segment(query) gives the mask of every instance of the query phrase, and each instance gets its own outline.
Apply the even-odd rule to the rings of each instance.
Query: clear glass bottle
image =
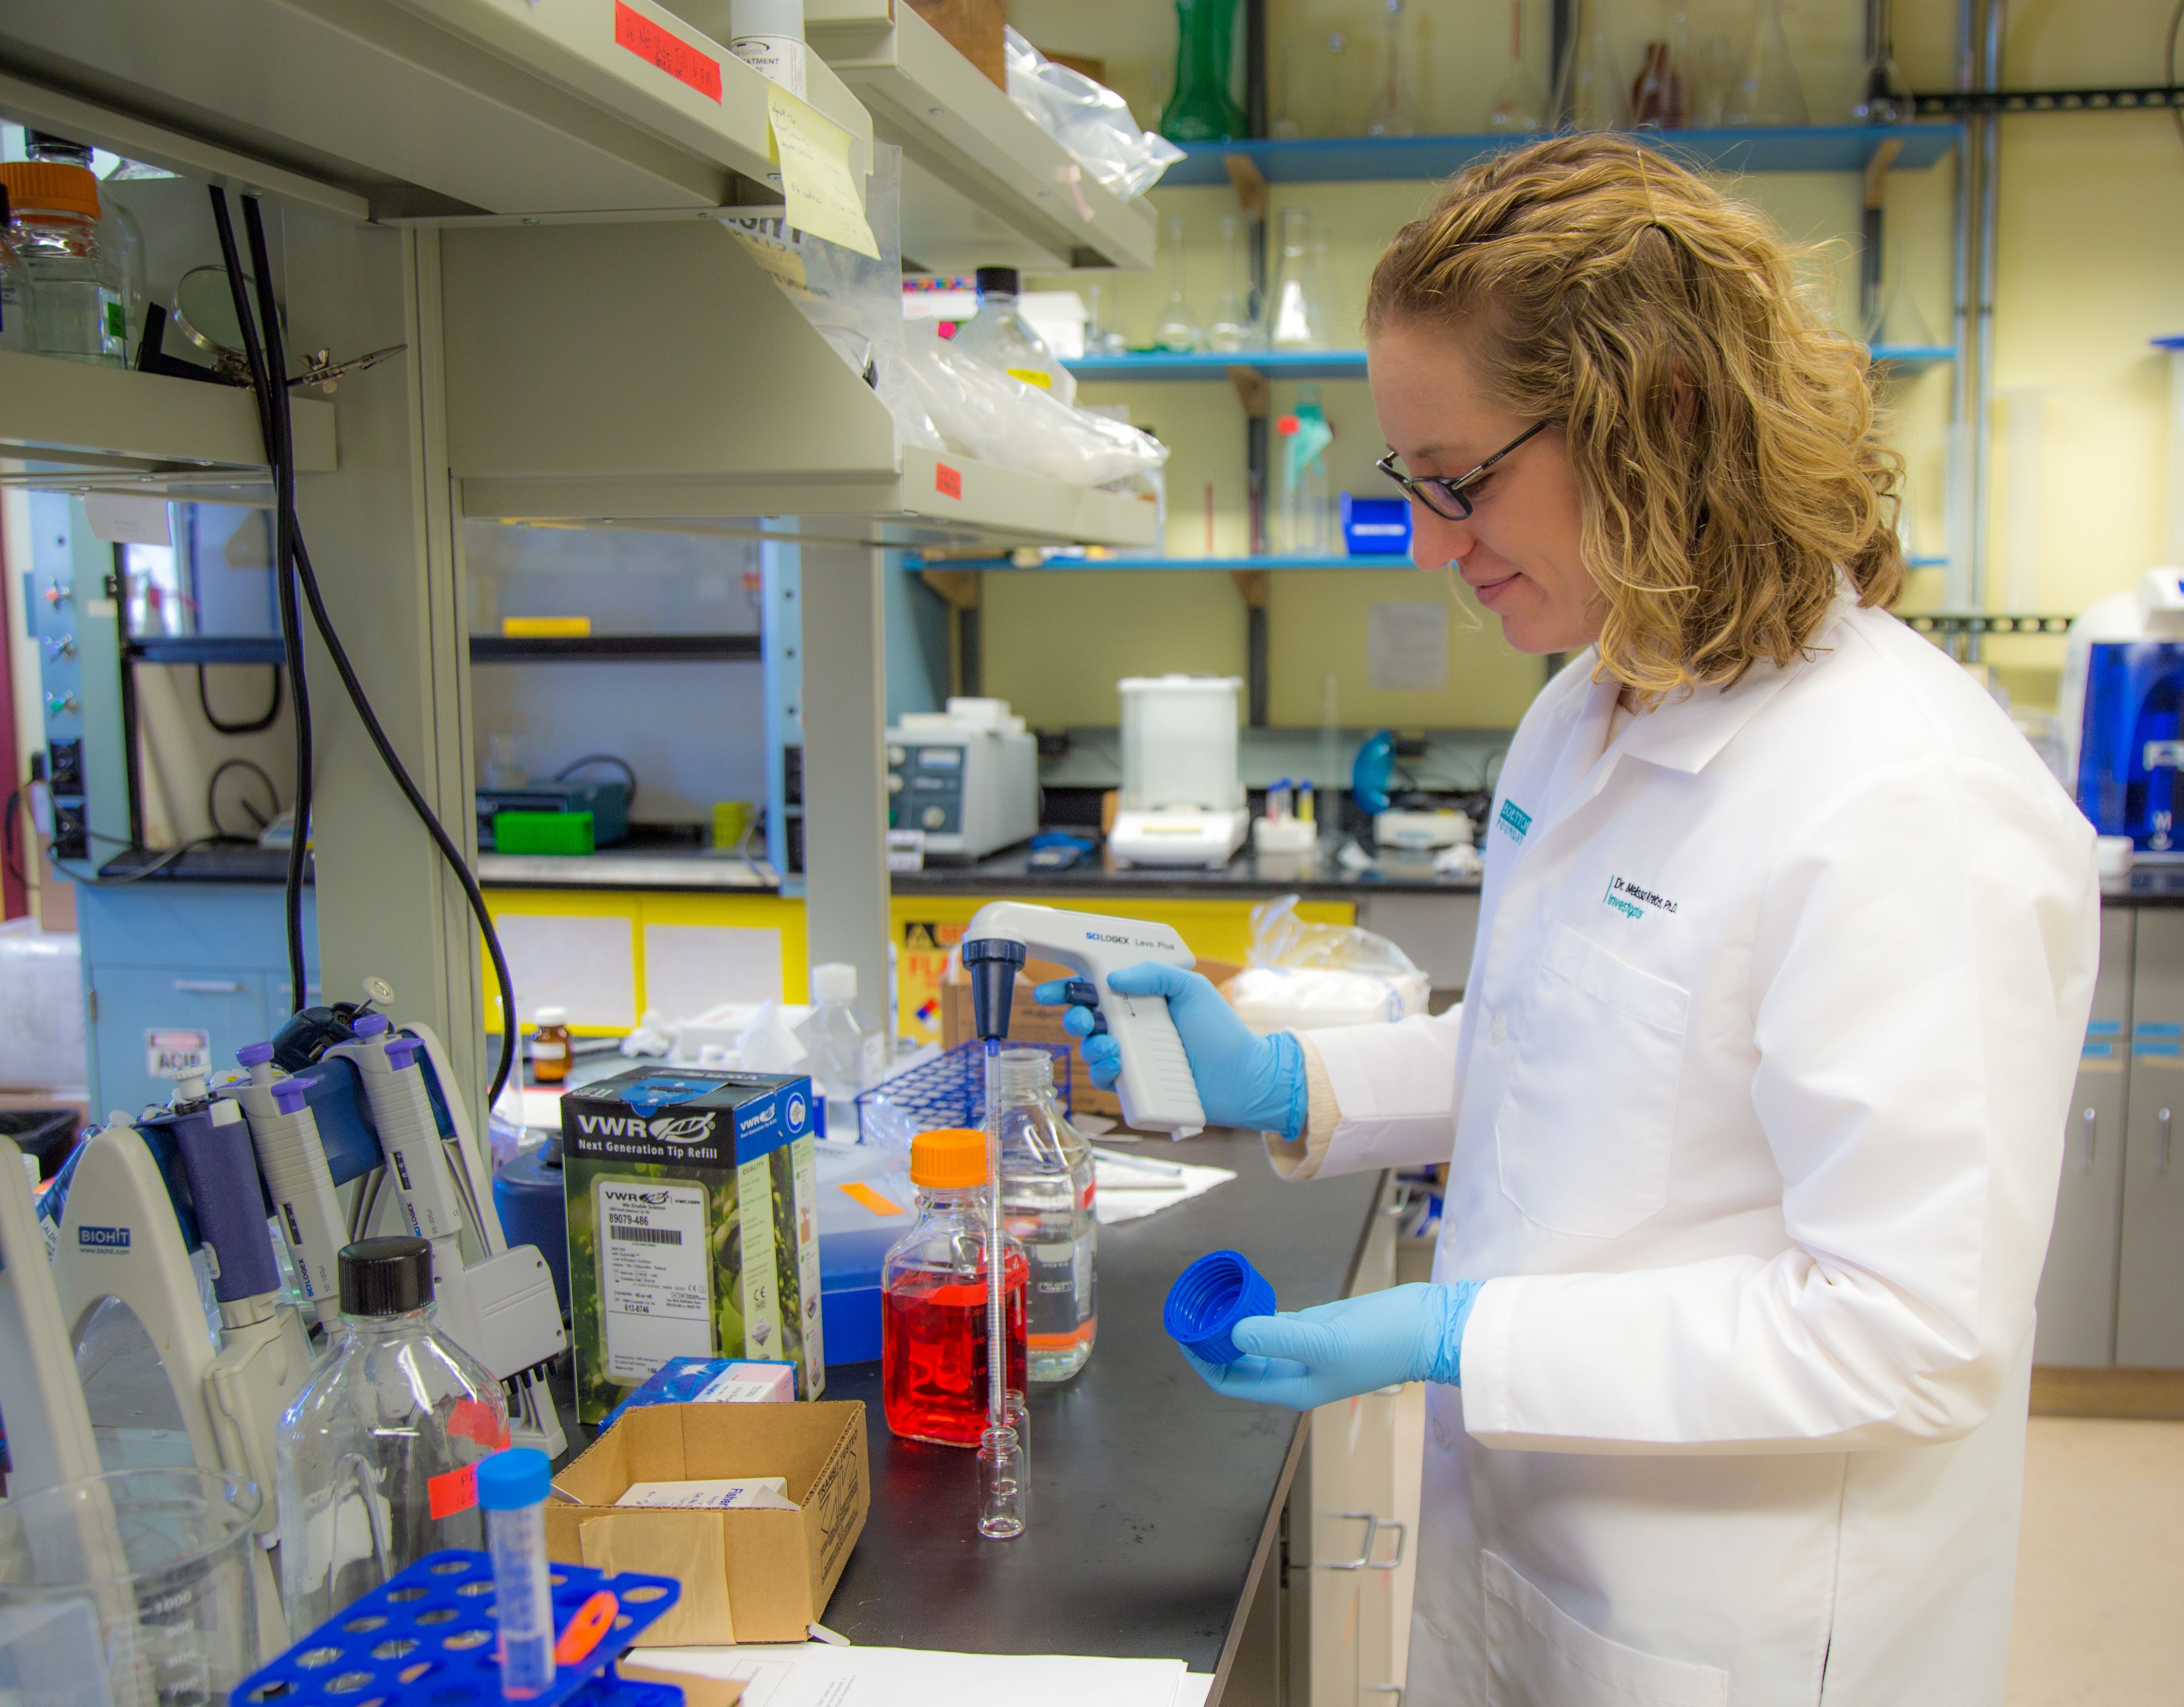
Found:
[[[0,165],[0,186],[6,186],[11,206],[9,231],[29,286],[28,325],[31,349],[40,353],[97,364],[123,365],[125,349],[125,318],[118,264],[98,240],[100,208],[97,179],[86,168],[55,163],[26,161]]]
[[[1090,1357],[1096,1333],[1095,1273],[1097,1243],[1093,1158],[1089,1144],[1069,1122],[1053,1087],[1053,1057],[1044,1049],[1004,1049],[998,1058],[998,1105],[1002,1148],[1003,1207],[1009,1234],[1024,1248],[1029,1264],[1028,1373],[1034,1382],[1059,1382],[1072,1376]]]
[[[1245,352],[1255,348],[1260,333],[1251,307],[1252,294],[1249,247],[1245,234],[1245,223],[1238,215],[1226,214],[1221,219],[1228,282],[1214,314],[1208,335],[1212,349],[1226,354]]]
[[[1808,108],[1791,51],[1783,12],[1783,0],[1756,0],[1752,31],[1737,79],[1728,94],[1721,120],[1725,126],[1801,126],[1808,123]]]
[[[0,350],[28,351],[31,346],[27,320],[30,293],[27,275],[17,255],[9,228],[8,195],[4,186],[0,186]]]
[[[1266,303],[1266,344],[1270,348],[1315,351],[1330,348],[1326,303],[1312,243],[1311,216],[1305,208],[1290,207],[1282,209],[1279,224],[1280,245],[1276,272]]]
[[[1568,45],[1557,70],[1554,104],[1561,122],[1577,130],[1614,129],[1624,122],[1625,78],[1620,73],[1606,16],[1606,0],[1572,0],[1579,13],[1569,34]]]
[[[446,1548],[480,1549],[484,1537],[475,1492],[475,1465],[509,1444],[508,1412],[499,1384],[466,1353],[434,1329],[431,1248],[422,1238],[404,1236],[359,1240],[339,1254],[340,1296],[343,1332],[281,1417],[277,1433],[277,1493],[281,1593],[291,1629],[307,1632],[426,1554]]]
[[[883,1404],[889,1427],[898,1436],[943,1445],[977,1448],[987,1426],[989,1404],[987,1320],[986,1134],[967,1128],[919,1133],[911,1144],[911,1178],[916,1191],[917,1218],[908,1232],[889,1250],[883,1262]],[[1027,1259],[1017,1240],[1004,1234],[1006,1388],[1019,1415],[1025,1380]]]
[[[810,982],[816,1006],[795,1031],[809,1054],[808,1069],[816,1091],[827,1100],[827,1135],[838,1139],[855,1139],[859,1131],[855,1097],[876,1081],[883,1068],[883,1035],[863,1024],[854,1009],[857,993],[856,968],[847,963],[825,963],[811,968]]]
[[[976,275],[979,305],[978,313],[959,327],[951,345],[1024,382],[1046,391],[1065,404],[1074,402],[1075,379],[1019,312],[1020,276],[1017,268],[980,267]]]
[[[1341,555],[1335,536],[1335,520],[1324,453],[1333,436],[1316,385],[1303,386],[1295,413],[1280,418],[1275,425],[1281,444],[1279,549],[1287,554],[1330,558]]]
[[[1163,304],[1152,340],[1155,349],[1174,353],[1200,353],[1208,348],[1208,338],[1203,325],[1189,300],[1184,286],[1184,222],[1180,216],[1171,216],[1167,221],[1167,250],[1161,264],[1163,286]]]
[[[124,365],[142,326],[144,303],[144,247],[141,226],[133,214],[101,185],[98,197],[101,208],[96,232],[111,283],[119,293],[123,310],[122,336]],[[58,164],[93,171],[95,153],[91,146],[32,128],[25,132],[25,159],[33,162]],[[118,160],[108,182],[127,177],[130,162]]]

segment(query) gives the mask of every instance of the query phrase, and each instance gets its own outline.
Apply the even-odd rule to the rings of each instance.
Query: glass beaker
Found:
[[[1089,356],[1111,356],[1126,353],[1127,342],[1123,335],[1107,323],[1103,299],[1104,286],[1095,282],[1089,286],[1088,319],[1084,338],[1085,353]]]
[[[1802,126],[1808,123],[1808,108],[1790,48],[1784,18],[1784,0],[1756,0],[1752,31],[1737,78],[1729,93],[1721,119],[1724,126]]]
[[[181,1467],[107,1472],[0,1501],[0,1698],[63,1706],[112,1703],[114,1707],[214,1707],[260,1663],[253,1530],[263,1498],[256,1484],[245,1477]]]
[[[1485,124],[1489,131],[1532,132],[1546,127],[1548,93],[1526,62],[1524,48],[1523,19],[1524,0],[1510,0],[1510,63],[1494,92]]]
[[[1606,0],[1571,0],[1578,14],[1556,76],[1554,106],[1562,122],[1576,130],[1613,129],[1624,121],[1625,81],[1621,74],[1606,19]]]
[[[1275,349],[1322,350],[1330,348],[1325,300],[1313,247],[1310,213],[1301,207],[1284,208],[1279,219],[1280,251],[1274,278],[1266,301],[1266,345]]]
[[[1412,136],[1420,132],[1419,104],[1415,93],[1416,69],[1407,62],[1402,39],[1403,0],[1384,0],[1383,46],[1375,92],[1363,117],[1360,131],[1367,136]]]
[[[1248,350],[1255,347],[1259,333],[1251,303],[1252,295],[1249,247],[1245,239],[1244,221],[1238,215],[1228,214],[1222,220],[1227,283],[1213,316],[1208,336],[1211,347],[1216,352],[1232,353]]]
[[[1160,116],[1160,132],[1173,142],[1187,142],[1226,140],[1243,136],[1247,126],[1244,110],[1230,92],[1235,8],[1231,0],[1176,0],[1178,38],[1174,88]]]
[[[1184,286],[1184,222],[1180,216],[1171,216],[1167,222],[1168,246],[1162,268],[1164,288],[1163,305],[1151,340],[1155,349],[1176,353],[1199,353],[1207,348],[1207,337],[1204,326],[1189,301]]]

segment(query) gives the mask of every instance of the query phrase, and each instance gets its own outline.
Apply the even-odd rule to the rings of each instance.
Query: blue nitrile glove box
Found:
[[[1344,492],[1340,499],[1340,524],[1346,551],[1350,554],[1407,556],[1411,549],[1411,520],[1408,501],[1401,498],[1365,498]]]

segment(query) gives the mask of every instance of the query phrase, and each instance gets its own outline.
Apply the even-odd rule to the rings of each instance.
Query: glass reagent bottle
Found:
[[[1008,1232],[1025,1250],[1028,1262],[1028,1337],[1029,1378],[1037,1382],[1065,1381],[1083,1367],[1091,1354],[1096,1333],[1095,1276],[1097,1240],[1093,1157],[1088,1143],[1069,1122],[1053,1087],[1053,1057],[1042,1049],[1007,1049],[1000,1054],[998,1106],[1001,1125],[1003,1207]]]
[[[816,1092],[827,1099],[827,1134],[832,1138],[853,1141],[860,1135],[856,1096],[877,1081],[884,1066],[884,1036],[862,1024],[854,1008],[858,991],[855,966],[844,963],[827,963],[811,967],[810,982],[817,1005],[795,1031],[809,1054],[809,1070]]]
[[[1074,402],[1075,379],[1019,311],[1020,279],[1017,268],[982,266],[976,274],[979,305],[978,313],[958,329],[952,345],[1022,381],[1047,392],[1066,405]]]

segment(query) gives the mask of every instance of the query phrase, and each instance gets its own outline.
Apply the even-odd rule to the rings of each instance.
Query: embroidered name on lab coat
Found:
[[[1506,798],[1502,803],[1497,820],[1500,826],[1515,841],[1521,842],[1529,831],[1531,816]]]
[[[1674,915],[1679,909],[1678,904],[1652,891],[1631,883],[1618,876],[1612,876],[1602,899],[1603,904],[1634,920],[1644,918],[1648,909]]]

